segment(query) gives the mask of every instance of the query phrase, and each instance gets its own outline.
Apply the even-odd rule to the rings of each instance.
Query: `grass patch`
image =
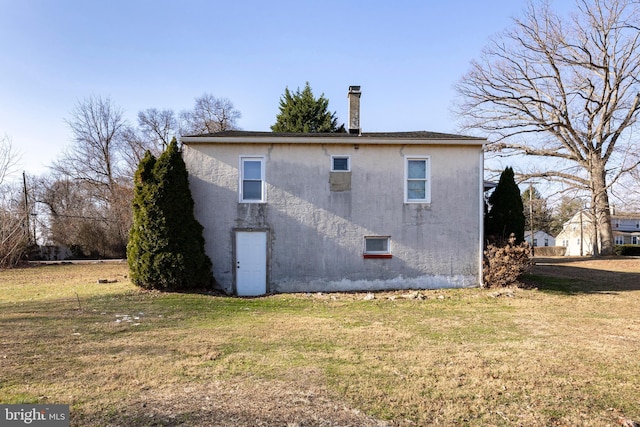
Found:
[[[573,294],[584,290],[584,281],[575,279],[563,278],[531,274],[525,274],[522,279],[523,282],[538,287],[542,292],[562,294]]]
[[[619,416],[640,420],[640,362],[636,350],[640,341],[640,291],[627,287],[625,292],[577,292],[584,283],[579,278],[553,277],[535,272],[528,279],[546,291],[518,289],[504,294],[479,289],[431,291],[378,293],[375,300],[363,301],[364,294],[296,294],[247,299],[206,295],[138,291],[126,278],[126,265],[63,265],[0,271],[0,365],[0,403],[67,403],[72,405],[72,425],[284,425],[295,422],[305,425],[380,425],[378,420],[387,420],[394,425],[613,425]],[[114,283],[97,284],[99,278],[118,279]]]

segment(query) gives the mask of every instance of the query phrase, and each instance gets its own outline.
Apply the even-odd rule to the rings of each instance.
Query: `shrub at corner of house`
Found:
[[[157,160],[149,152],[141,162],[136,173],[133,206],[134,220],[130,235],[127,253],[132,282],[142,288],[169,291],[209,288],[213,283],[211,272],[211,261],[204,251],[203,227],[196,220],[193,213],[194,204],[189,187],[186,167],[174,139],[163,154]]]
[[[615,248],[615,254],[621,256],[640,256],[640,245],[626,244],[622,245],[616,245]]]
[[[515,286],[519,285],[518,279],[525,273],[529,271],[532,265],[531,252],[531,247],[526,243],[522,243],[518,245],[510,244],[502,246],[488,245],[484,253],[483,270],[484,287],[490,288],[495,287],[500,287]]]

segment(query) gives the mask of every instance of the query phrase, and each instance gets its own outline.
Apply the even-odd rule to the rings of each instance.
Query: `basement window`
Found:
[[[392,258],[391,251],[390,236],[366,236],[364,243],[364,258]]]
[[[331,156],[331,172],[350,172],[350,156]]]

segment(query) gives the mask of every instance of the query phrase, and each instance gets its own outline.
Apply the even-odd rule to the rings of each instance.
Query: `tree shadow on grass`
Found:
[[[613,265],[617,263],[635,263],[640,264],[640,259],[620,258],[602,258],[598,259],[586,258],[536,258],[533,270],[522,278],[522,282],[529,287],[535,287],[542,291],[571,295],[595,293],[616,293],[640,290],[640,272],[619,271],[621,265]]]

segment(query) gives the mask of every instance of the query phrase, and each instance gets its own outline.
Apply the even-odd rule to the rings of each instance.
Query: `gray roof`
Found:
[[[486,142],[486,138],[482,138],[425,131],[405,132],[374,132],[358,134],[342,133],[280,133],[260,131],[251,131],[233,130],[206,134],[186,136],[181,137],[181,142],[187,145],[194,144],[306,144],[336,144],[399,145],[420,145],[483,146]]]
[[[435,132],[425,131],[391,132],[364,132],[360,134],[340,133],[293,133],[260,131],[228,130],[219,132],[185,136],[182,138],[200,138],[204,137],[211,138],[241,137],[298,138],[374,138],[397,139],[450,139],[485,140],[485,138]]]

